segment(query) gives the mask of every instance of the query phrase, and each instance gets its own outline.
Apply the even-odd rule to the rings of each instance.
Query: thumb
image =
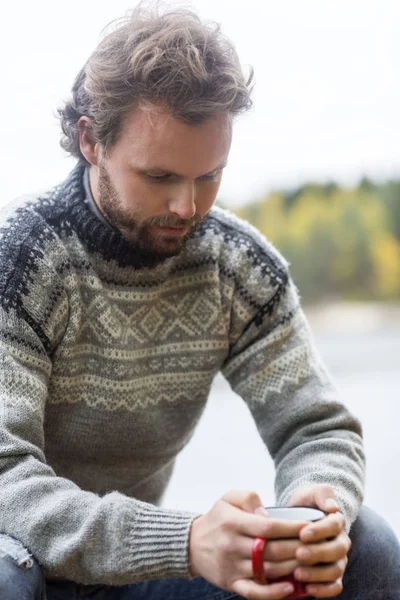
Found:
[[[336,499],[334,489],[329,485],[323,484],[315,487],[315,498],[317,507],[323,510],[328,513],[333,513],[339,511],[339,507]]]
[[[244,490],[231,490],[220,499],[238,508],[247,512],[268,516],[267,512],[263,506],[260,496],[256,492],[252,491]]]
[[[328,513],[333,513],[339,511],[339,507],[336,499],[334,489],[329,485],[325,484],[321,484],[309,488],[305,488],[297,490],[290,499],[289,504],[291,506],[300,505],[305,506],[316,507]]]

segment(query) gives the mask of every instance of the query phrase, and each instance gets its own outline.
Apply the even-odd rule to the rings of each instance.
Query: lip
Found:
[[[170,227],[161,227],[157,226],[157,229],[169,235],[173,235],[180,236],[184,235],[187,233],[188,229],[187,227],[180,227],[176,228]]]

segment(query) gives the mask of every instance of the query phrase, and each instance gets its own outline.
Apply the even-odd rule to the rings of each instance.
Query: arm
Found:
[[[159,508],[114,492],[101,496],[82,490],[70,480],[59,477],[46,462],[44,428],[48,388],[52,367],[52,357],[63,337],[69,317],[69,303],[63,280],[45,252],[35,247],[28,235],[25,242],[0,246],[3,250],[0,280],[0,531],[19,539],[37,558],[48,577],[58,577],[82,583],[120,585],[146,579],[177,576],[189,577],[188,556],[188,536],[193,515]],[[49,244],[54,256],[67,261],[61,245],[50,239]],[[20,258],[35,256],[35,268],[31,269]]]
[[[337,392],[313,344],[309,328],[299,304],[298,296],[285,268],[280,264],[280,280],[274,288],[262,287],[263,281],[254,283],[255,291],[249,290],[248,294],[258,295],[258,307],[263,294],[265,303],[251,314],[249,319],[233,342],[230,355],[224,366],[223,372],[234,390],[245,399],[254,418],[261,436],[275,461],[276,471],[276,492],[278,504],[287,504],[296,490],[326,483],[333,487],[341,510],[345,516],[347,531],[356,516],[362,499],[364,470],[364,459],[360,424],[339,401]],[[233,315],[233,323],[240,321],[239,317]]]

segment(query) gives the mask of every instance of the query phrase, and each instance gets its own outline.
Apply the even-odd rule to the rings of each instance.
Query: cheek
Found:
[[[204,215],[209,212],[215,201],[220,185],[219,183],[216,183],[212,185],[211,184],[201,187],[198,191],[196,195],[196,203],[197,213],[203,216]]]
[[[133,210],[139,215],[146,216],[153,213],[157,206],[162,205],[165,194],[159,189],[145,181],[141,178],[133,176],[124,177],[124,181],[121,187],[121,199],[125,208],[129,210]]]

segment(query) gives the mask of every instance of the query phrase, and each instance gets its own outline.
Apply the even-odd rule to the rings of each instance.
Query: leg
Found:
[[[121,589],[121,594],[115,597],[110,596],[110,600],[213,600],[231,600],[240,598],[236,594],[219,589],[200,577],[190,580],[176,578],[156,580],[138,583]],[[104,600],[107,600],[105,595]]]
[[[107,586],[83,586],[67,582],[47,582],[47,600],[66,600],[72,598],[94,600],[226,600],[241,599],[236,594],[224,591],[212,585],[203,579],[199,577],[191,580],[175,578],[145,581],[119,587]]]
[[[395,534],[385,520],[372,510],[366,507],[362,507],[358,518],[351,529],[350,535],[352,542],[352,547],[349,554],[349,561],[343,582],[344,590],[340,595],[336,596],[337,600],[400,600],[400,546]]]
[[[75,600],[81,597],[77,595],[77,591],[78,587],[76,583],[68,581],[46,581],[46,600]]]
[[[37,562],[20,542],[11,537],[4,534],[0,534],[0,598],[10,600],[44,600],[44,582],[41,570]]]

